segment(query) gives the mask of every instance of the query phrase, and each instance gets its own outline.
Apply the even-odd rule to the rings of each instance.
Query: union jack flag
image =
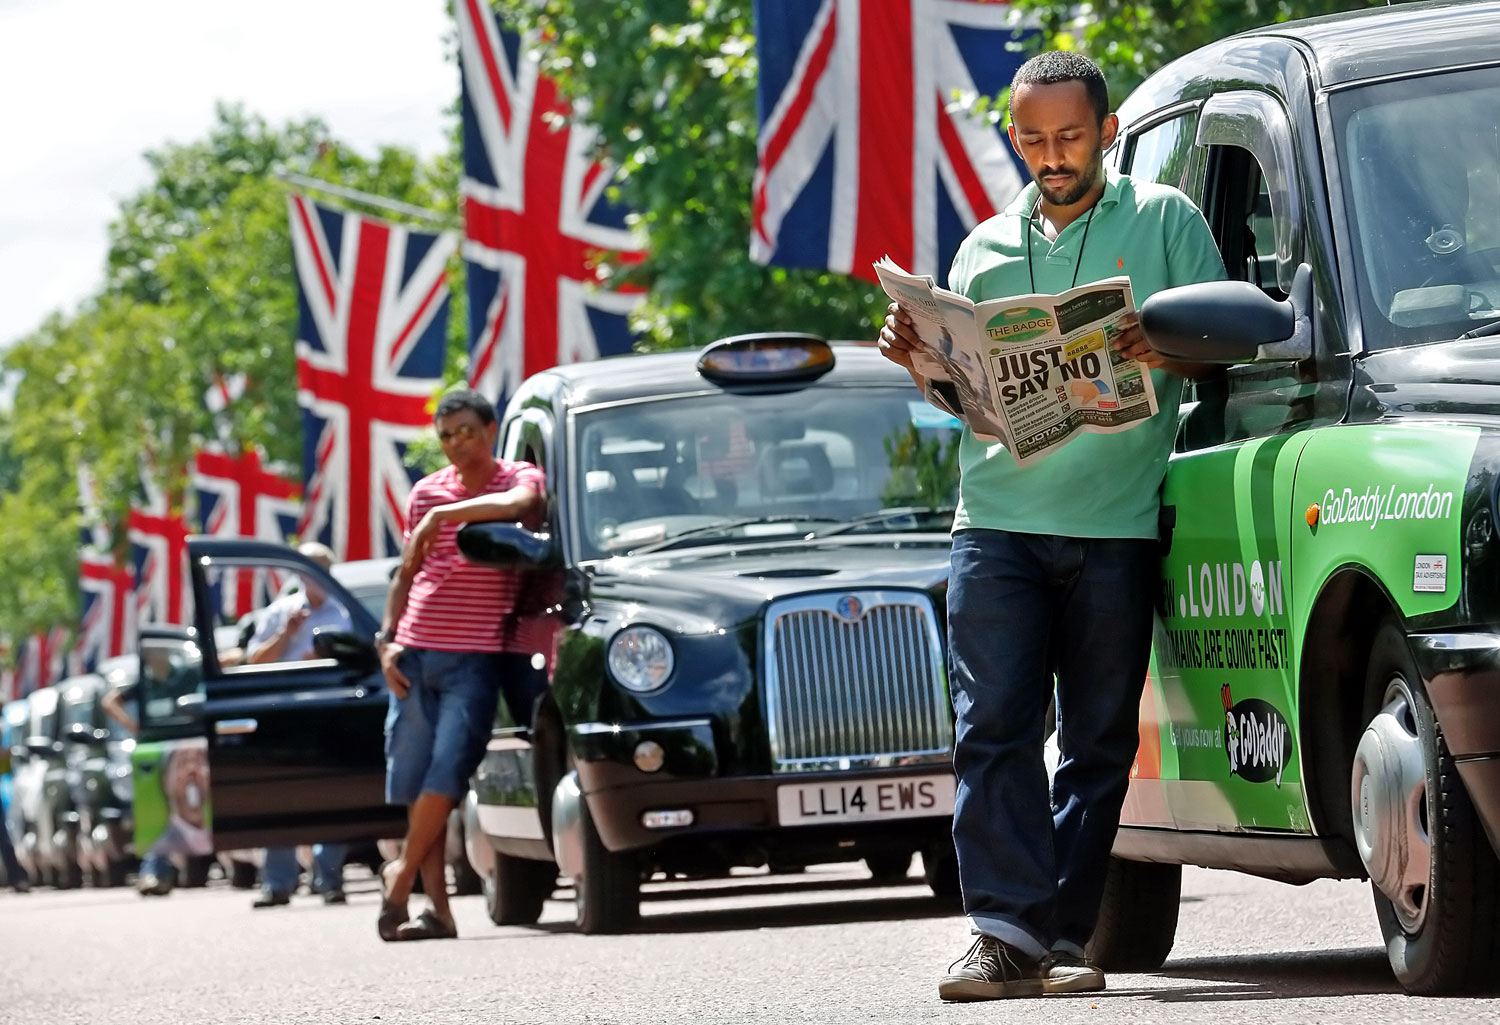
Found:
[[[17,696],[24,696],[36,690],[58,682],[63,678],[68,630],[59,626],[46,631],[33,634],[24,643],[18,665],[15,684]]]
[[[127,521],[128,535],[133,548],[136,573],[137,621],[142,623],[190,624],[192,612],[186,542],[190,532],[181,508],[174,507],[156,478],[155,469],[148,461],[142,461],[140,479],[143,498],[131,504]]]
[[[100,514],[92,476],[81,466],[77,474],[83,520],[79,555],[82,608],[79,631],[70,659],[79,671],[92,671],[102,659],[134,651],[136,641],[135,604],[135,578],[131,567],[120,563],[112,550],[110,533]]]
[[[196,453],[193,480],[204,534],[219,537],[242,537],[283,543],[295,533],[302,512],[301,483],[263,466],[260,454],[253,446],[233,455],[214,445]],[[217,582],[217,607],[230,621],[245,612],[265,606],[274,596],[278,582],[264,570],[248,571],[229,569]]]
[[[464,166],[460,188],[464,203],[470,350],[470,386],[501,404],[529,374],[555,365],[630,351],[633,340],[625,319],[642,297],[638,292],[610,291],[600,259],[606,251],[616,251],[621,262],[637,262],[644,256],[640,241],[626,226],[627,210],[606,196],[614,171],[593,159],[594,130],[568,119],[570,111],[517,34],[502,29],[486,0],[457,0],[456,7],[460,41]]]
[[[442,381],[448,306],[447,261],[458,245],[454,234],[417,232],[358,215],[333,211],[295,194],[289,198],[291,230],[299,288],[300,321],[297,345],[298,401],[303,411],[305,503],[299,535],[328,543],[342,561],[398,554],[402,546],[404,505],[413,480],[403,461],[407,444],[432,423],[430,402]]]
[[[1002,130],[962,111],[954,96],[998,94],[1027,56],[1009,46],[1018,36],[1009,4],[981,0],[756,0],[759,120],[758,165],[753,185],[751,255],[758,263],[831,269],[875,281],[872,264],[885,254],[910,271],[931,274],[943,283],[956,248],[970,229],[1006,206],[1026,180]]]

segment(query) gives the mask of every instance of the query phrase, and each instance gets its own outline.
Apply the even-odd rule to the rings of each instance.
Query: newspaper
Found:
[[[874,265],[883,290],[910,314],[922,346],[913,355],[913,367],[924,380],[926,401],[958,417],[982,440],[1002,443],[1022,467],[1041,459],[1081,433],[1111,433],[1136,427],[1158,411],[1157,399],[1147,367],[1116,352],[1111,343],[1135,310],[1128,277],[1118,276],[1079,286],[1057,295],[1019,295],[975,303],[964,296],[938,286],[930,276],[915,276],[901,269],[886,257]]]

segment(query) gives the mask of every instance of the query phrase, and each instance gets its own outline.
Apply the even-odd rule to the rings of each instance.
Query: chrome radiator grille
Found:
[[[766,707],[774,766],[777,772],[804,772],[946,760],[952,748],[953,735],[940,636],[929,597],[919,592],[863,591],[813,595],[773,603],[766,620]]]

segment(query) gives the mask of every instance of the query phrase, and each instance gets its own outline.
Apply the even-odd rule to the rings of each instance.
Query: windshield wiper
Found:
[[[903,517],[934,516],[951,516],[957,508],[950,505],[918,505],[890,507],[857,517],[829,530],[808,534],[808,539],[829,537],[852,532],[870,524],[885,522]]]
[[[1466,340],[1500,334],[1500,318],[1488,324],[1472,330],[1460,335],[1458,340]]]
[[[728,532],[745,526],[780,523],[792,523],[835,520],[834,517],[805,514],[776,514],[760,516],[750,516],[720,521],[693,528],[660,540],[626,551],[627,555],[640,555],[671,548],[683,541]]]

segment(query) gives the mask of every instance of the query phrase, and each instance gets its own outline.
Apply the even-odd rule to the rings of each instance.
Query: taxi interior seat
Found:
[[[824,494],[832,489],[834,482],[833,467],[823,446],[815,442],[790,442],[767,448],[762,457],[759,469],[760,488],[763,496],[774,498]]]

